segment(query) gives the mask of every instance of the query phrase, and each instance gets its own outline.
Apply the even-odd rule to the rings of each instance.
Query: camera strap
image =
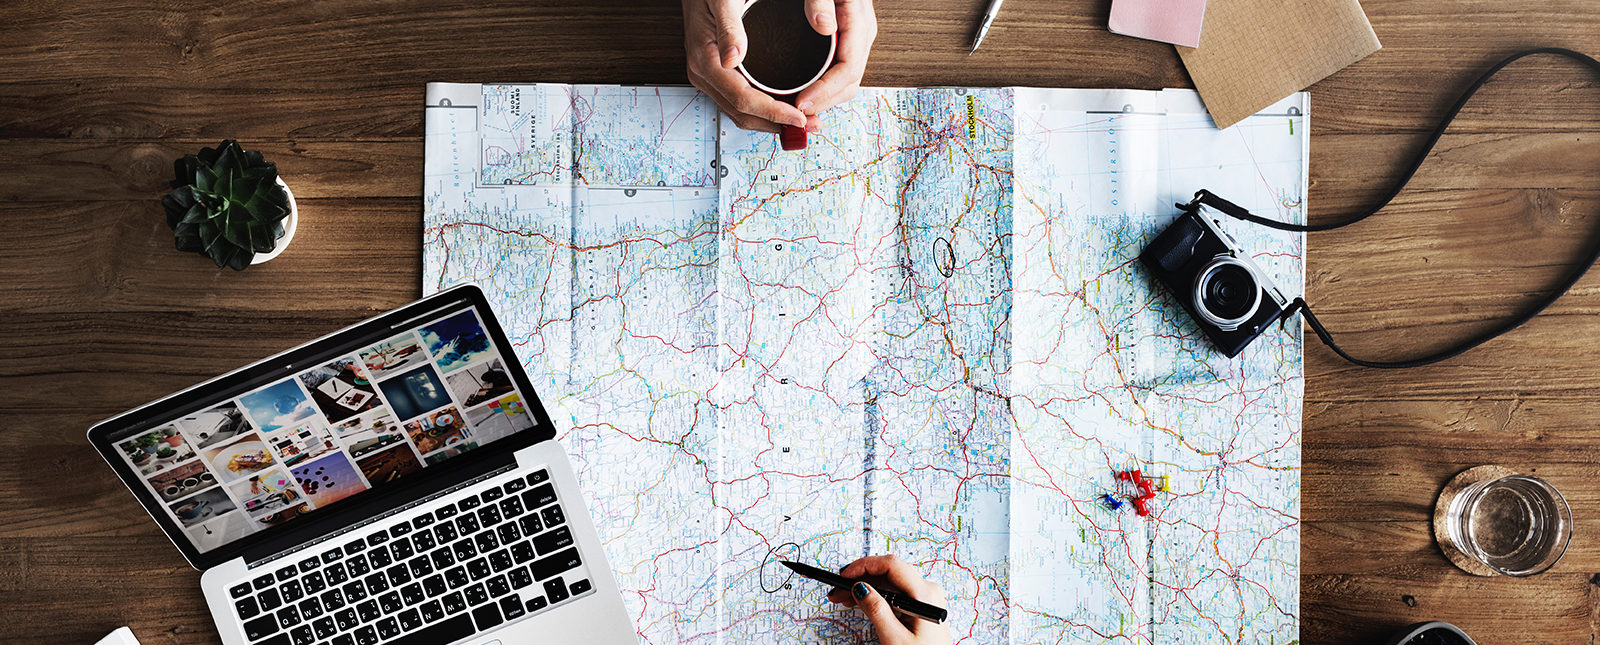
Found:
[[[1403,189],[1421,166],[1453,120],[1468,100],[1500,70],[1519,59],[1536,54],[1555,54],[1575,60],[1600,74],[1600,61],[1587,55],[1564,48],[1539,48],[1516,53],[1499,62],[1478,78],[1456,102],[1409,165],[1402,178],[1376,206],[1350,219],[1341,222],[1310,225],[1291,224],[1259,216],[1204,189],[1197,192],[1192,203],[1177,205],[1180,210],[1193,211],[1204,205],[1230,217],[1279,230],[1301,232],[1312,232],[1332,230],[1360,222],[1386,207]],[[1285,310],[1280,323],[1299,311],[1320,340],[1340,357],[1354,364],[1371,368],[1407,368],[1433,364],[1462,354],[1523,324],[1543,311],[1570,290],[1600,258],[1600,237],[1596,238],[1588,250],[1584,260],[1578,264],[1545,299],[1505,323],[1448,350],[1414,360],[1394,362],[1368,361],[1352,357],[1339,346],[1311,310],[1303,298],[1296,298]]]

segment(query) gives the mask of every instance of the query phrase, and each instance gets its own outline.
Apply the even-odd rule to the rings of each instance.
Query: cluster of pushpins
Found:
[[[1168,479],[1167,475],[1162,475],[1158,484],[1156,480],[1145,476],[1140,469],[1116,472],[1116,479],[1121,482],[1129,482],[1138,493],[1128,496],[1129,501],[1134,507],[1139,516],[1150,516],[1150,512],[1148,504],[1150,500],[1154,499],[1158,490],[1163,491],[1168,490]],[[1123,502],[1114,495],[1108,493],[1103,495],[1103,503],[1111,510],[1116,511],[1121,509]]]

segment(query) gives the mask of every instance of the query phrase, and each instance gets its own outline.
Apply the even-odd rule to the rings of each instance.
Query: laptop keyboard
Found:
[[[547,470],[541,469],[526,476],[492,481],[487,489],[430,512],[424,512],[313,557],[294,560],[228,588],[249,643],[264,645],[422,645],[436,645],[455,641],[550,608],[591,591],[592,587]]]

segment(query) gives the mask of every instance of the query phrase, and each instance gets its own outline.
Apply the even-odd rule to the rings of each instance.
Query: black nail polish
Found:
[[[865,583],[861,582],[857,582],[852,587],[852,594],[857,601],[861,600],[868,596],[870,592],[869,586]]]

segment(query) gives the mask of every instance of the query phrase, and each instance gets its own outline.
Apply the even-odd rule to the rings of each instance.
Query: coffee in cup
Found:
[[[744,58],[738,67],[752,86],[777,98],[792,102],[794,96],[818,80],[833,62],[837,45],[836,34],[822,35],[810,24],[805,11],[805,0],[750,0],[744,7],[743,23],[749,45]],[[806,133],[804,128],[784,124],[779,135],[784,150],[798,150],[806,147]]]

